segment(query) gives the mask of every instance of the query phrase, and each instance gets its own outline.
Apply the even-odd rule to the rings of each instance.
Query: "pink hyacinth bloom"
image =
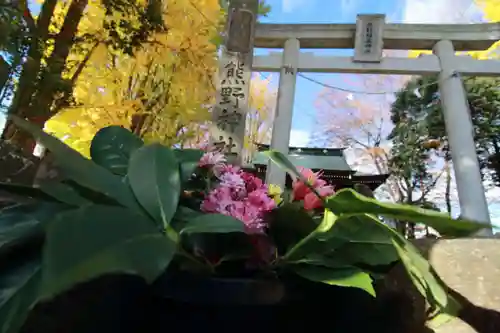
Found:
[[[262,188],[258,190],[256,190],[248,194],[248,202],[252,205],[258,207],[261,211],[266,212],[276,208],[276,203],[272,198],[268,196],[267,191],[267,190]]]
[[[276,203],[272,198],[268,196],[267,187],[259,178],[235,168],[226,168],[224,172],[219,176],[220,181],[219,186],[208,193],[201,206],[201,210],[205,212],[218,213],[231,216],[242,221],[248,234],[254,234],[263,233],[265,225],[263,221],[264,214],[276,207]]]
[[[245,172],[244,171],[241,175],[245,182],[247,191],[250,192],[254,191],[263,187],[263,181],[259,178],[252,174]]]
[[[198,165],[201,167],[212,167],[222,165],[226,163],[226,159],[224,155],[221,152],[217,151],[212,151],[204,154],[199,161]]]

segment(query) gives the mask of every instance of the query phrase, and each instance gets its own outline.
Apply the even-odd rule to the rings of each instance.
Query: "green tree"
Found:
[[[451,178],[449,165],[451,158],[442,110],[436,76],[427,76],[410,80],[397,96],[391,108],[391,119],[395,127],[391,135],[394,141],[393,154],[394,165],[400,168],[406,167],[419,174],[425,175],[424,171],[429,167],[425,162],[431,155],[443,158],[445,163],[444,168],[446,175],[446,188],[445,197],[448,210],[451,211],[450,194],[450,188]],[[488,170],[492,172],[497,184],[500,184],[500,163],[498,163],[500,156],[500,93],[498,89],[500,79],[488,78],[468,77],[463,79],[474,128],[474,136],[478,157],[483,174]],[[404,164],[409,155],[413,156],[412,163]],[[417,138],[413,141],[408,138],[413,135]]]

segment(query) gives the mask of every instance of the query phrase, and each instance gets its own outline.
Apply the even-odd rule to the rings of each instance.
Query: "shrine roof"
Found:
[[[292,164],[306,168],[336,171],[345,171],[352,172],[352,170],[346,161],[343,152],[344,148],[312,148],[290,147],[288,157]],[[258,145],[259,151],[255,153],[252,162],[255,165],[268,165],[268,158],[261,152],[269,149],[269,145]]]

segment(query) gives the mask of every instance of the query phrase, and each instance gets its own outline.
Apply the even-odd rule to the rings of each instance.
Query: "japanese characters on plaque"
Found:
[[[358,15],[356,26],[355,51],[354,54],[353,61],[358,62],[379,62],[382,60],[383,42],[383,32],[385,24],[385,15],[379,14],[375,14],[371,15]]]
[[[236,55],[226,54],[225,58],[220,70],[220,89],[217,104],[214,110],[214,126],[216,127],[212,138],[214,146],[223,150],[226,154],[237,153],[242,150],[245,131],[245,112],[247,105],[249,89],[250,73],[245,66],[245,60],[240,56]]]
[[[368,22],[366,25],[365,30],[365,36],[363,46],[363,52],[366,54],[371,52],[372,51],[373,33],[373,24],[372,22]]]

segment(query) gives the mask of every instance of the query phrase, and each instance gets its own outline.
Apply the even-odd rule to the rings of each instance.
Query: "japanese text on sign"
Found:
[[[237,147],[232,136],[238,136],[240,131],[240,127],[244,127],[244,116],[241,107],[245,105],[247,99],[246,94],[246,87],[248,79],[245,75],[244,62],[232,58],[223,68],[221,77],[220,97],[218,105],[215,110],[215,120],[216,126],[222,135],[216,136],[219,142],[214,142],[215,146],[220,148],[226,153],[233,153],[233,149]]]
[[[364,53],[369,53],[372,51],[373,39],[373,24],[372,22],[368,22],[366,25],[365,31],[364,46]]]

